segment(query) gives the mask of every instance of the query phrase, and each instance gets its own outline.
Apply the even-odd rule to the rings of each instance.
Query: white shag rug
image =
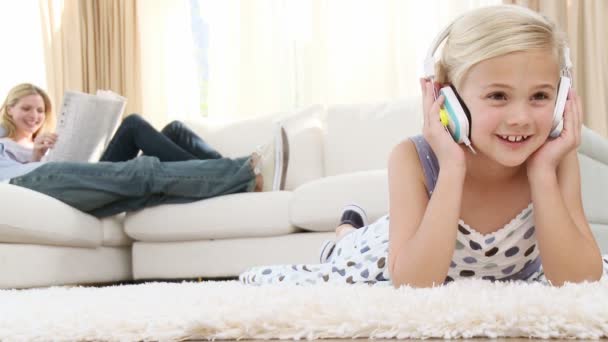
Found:
[[[468,280],[430,289],[418,289],[360,285],[274,286],[255,287],[242,285],[237,282],[155,283],[97,288],[89,287],[61,287],[27,290],[0,290],[0,341],[79,341],[125,341],[150,340],[167,341],[192,339],[288,339],[349,338],[456,338],[491,337],[578,338],[584,339],[608,337],[608,281],[578,285],[570,284],[560,288],[534,284],[512,283],[494,283],[478,280]]]

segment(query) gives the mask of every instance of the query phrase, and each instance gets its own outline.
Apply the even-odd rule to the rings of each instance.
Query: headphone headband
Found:
[[[450,33],[452,27],[454,22],[459,19],[457,19],[451,23],[444,28],[436,37],[433,41],[428,50],[424,62],[424,78],[435,78],[435,65],[434,54],[443,41],[445,40]],[[569,72],[572,67],[572,63],[570,57],[570,50],[568,46],[564,44],[563,53],[563,64],[561,69],[563,74],[569,74]]]
[[[434,54],[437,49],[442,42],[446,39],[450,32],[453,24],[453,21],[443,29],[436,37],[433,41],[427,52],[424,63],[424,78],[435,78],[435,65]]]

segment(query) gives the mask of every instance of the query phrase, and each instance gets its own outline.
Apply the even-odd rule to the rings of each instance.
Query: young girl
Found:
[[[48,95],[41,89],[30,84],[22,84],[12,88],[0,110],[8,135],[0,140],[0,181],[28,188],[51,196],[87,213],[102,217],[164,203],[183,203],[238,192],[262,190],[262,156],[255,151],[251,156],[233,159],[224,158],[200,138],[179,122],[173,122],[159,132],[137,115],[132,115],[123,121],[101,158],[102,163],[41,162],[42,157],[55,143],[59,137],[51,132],[54,116]],[[135,158],[141,150],[145,156]]]
[[[390,220],[387,216],[364,228],[358,229],[339,240],[327,262],[319,265],[297,265],[253,268],[239,276],[242,282],[254,284],[285,282],[300,284],[324,282],[377,282],[386,280],[396,286],[428,287],[459,279],[473,277],[491,280],[543,281],[555,285],[571,282],[596,281],[608,270],[608,261],[602,257],[588,224],[582,207],[577,147],[580,142],[582,119],[581,101],[574,90],[569,92],[565,110],[563,131],[556,139],[548,139],[551,130],[560,72],[563,68],[565,41],[552,23],[545,18],[523,7],[504,5],[478,9],[467,13],[453,23],[436,67],[439,84],[453,86],[470,112],[471,129],[470,139],[477,153],[456,143],[440,122],[440,109],[444,103],[443,95],[435,99],[435,84],[428,80],[421,80],[424,114],[423,135],[408,139],[394,148],[389,161]]]

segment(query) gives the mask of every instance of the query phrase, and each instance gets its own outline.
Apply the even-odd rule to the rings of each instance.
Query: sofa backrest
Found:
[[[373,104],[334,105],[328,108],[325,122],[326,132],[324,157],[325,163],[325,175],[330,176],[358,171],[363,171],[387,168],[388,157],[393,147],[401,141],[407,138],[421,133],[423,120],[420,96],[414,96],[403,100]]]
[[[285,185],[285,190],[293,190],[306,182],[324,177],[323,143],[324,139],[324,129],[321,121],[325,112],[325,108],[319,105],[314,105],[291,112],[279,113],[260,116],[245,120],[221,123],[203,119],[186,121],[187,125],[200,135],[203,139],[216,149],[224,156],[234,158],[248,155],[255,151],[258,146],[269,143],[286,147],[289,154],[288,170]],[[280,126],[284,129],[285,135],[281,134]]]

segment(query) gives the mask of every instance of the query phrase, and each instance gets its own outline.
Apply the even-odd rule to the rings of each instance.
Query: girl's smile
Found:
[[[557,60],[544,50],[525,52],[517,52],[485,60],[472,67],[461,83],[461,96],[471,111],[471,139],[476,149],[498,164],[511,167],[523,165],[528,157],[544,144],[551,128],[559,71]]]

